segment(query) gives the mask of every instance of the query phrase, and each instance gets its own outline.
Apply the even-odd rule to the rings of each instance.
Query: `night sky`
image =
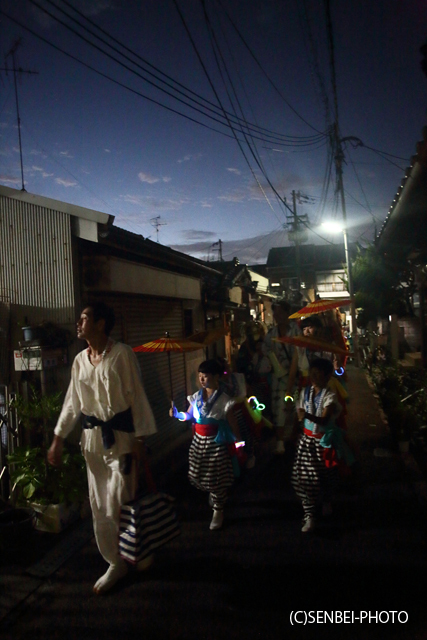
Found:
[[[335,193],[335,170],[328,171],[328,128],[334,121],[334,102],[324,2],[320,0],[134,0],[3,0],[0,30],[3,66],[7,63],[10,72],[1,71],[0,96],[0,184],[22,189],[11,55],[4,59],[18,38],[22,39],[16,53],[16,66],[39,74],[19,74],[18,90],[21,122],[25,186],[26,191],[113,214],[117,225],[156,241],[156,218],[160,243],[203,257],[218,258],[217,240],[222,239],[224,260],[237,255],[242,263],[265,262],[269,247],[287,245],[286,208],[279,201],[277,193],[292,207],[292,189],[304,195],[297,203],[298,214],[309,214],[310,242],[341,241],[319,229],[320,222],[342,217]],[[344,177],[350,241],[372,242],[375,220],[379,228],[398,189],[427,119],[427,78],[422,74],[420,48],[427,39],[427,6],[422,0],[331,0],[331,11],[340,136],[361,139],[363,147],[345,141]],[[95,48],[66,27],[69,27],[101,49]]]

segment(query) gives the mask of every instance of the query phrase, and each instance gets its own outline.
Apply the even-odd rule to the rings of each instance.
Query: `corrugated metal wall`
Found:
[[[45,320],[63,324],[74,322],[74,291],[72,273],[71,234],[70,215],[10,198],[0,196],[0,295],[14,305],[20,305],[31,308],[30,323],[36,323]]]

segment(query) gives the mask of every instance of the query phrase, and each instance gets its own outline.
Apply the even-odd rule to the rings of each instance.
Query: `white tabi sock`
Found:
[[[96,594],[100,594],[104,593],[113,587],[116,582],[122,578],[127,574],[128,570],[128,565],[123,559],[119,558],[115,564],[110,566],[105,574],[100,577],[94,585],[93,590]]]

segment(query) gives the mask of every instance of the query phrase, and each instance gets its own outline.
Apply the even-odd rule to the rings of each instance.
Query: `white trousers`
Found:
[[[103,453],[96,453],[85,450],[83,453],[86,460],[90,501],[92,512],[95,538],[100,552],[103,557],[108,563],[114,565],[119,561],[118,548],[118,543],[120,512],[121,505],[126,503],[133,499],[136,485],[136,465],[132,464],[131,473],[125,476],[120,469],[120,456],[115,455],[110,451]]]

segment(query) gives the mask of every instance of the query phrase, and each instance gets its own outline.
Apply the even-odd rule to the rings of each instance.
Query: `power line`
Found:
[[[173,0],[174,5],[179,15],[193,48],[205,74],[215,96],[222,109],[232,131],[235,139],[244,158],[252,174],[258,185],[260,184],[239,139],[225,111],[220,98],[200,54],[183,15],[178,4],[177,0]],[[274,187],[268,177],[263,171],[250,145],[249,144],[249,149],[255,160],[261,170],[269,185],[280,201],[289,209],[288,205],[283,200]]]
[[[293,112],[295,115],[312,129],[321,135],[325,135],[325,133],[320,131],[312,125],[302,116],[296,110],[288,101],[283,95],[269,75],[265,70],[252,50],[247,43],[221,1],[222,0],[216,0],[219,4],[235,30],[237,34],[258,66],[281,98]]]
[[[222,21],[219,12],[217,12],[217,16],[222,36],[224,40],[228,50],[231,60],[234,65],[235,74],[236,74],[242,88],[243,92],[256,125],[259,127],[254,110],[252,108],[250,99],[248,94],[246,90],[245,83],[240,73],[239,65],[237,64],[231,47],[228,39],[226,35],[225,30],[222,26]],[[271,164],[274,171],[277,171],[272,160],[271,154],[268,154],[267,157]],[[273,208],[266,194],[265,193],[265,197],[271,208]],[[276,173],[276,182],[278,182],[278,177]]]
[[[0,13],[19,26],[54,49],[58,51],[82,65],[100,76],[142,98],[188,120],[217,133],[233,140],[235,137],[208,125],[180,112],[173,108],[163,104],[160,102],[132,88],[104,73],[54,44],[15,18],[6,13],[4,10],[0,9]]]
[[[109,47],[132,64],[170,88],[187,99],[183,100],[133,69],[106,51],[77,31],[68,24],[42,6],[35,0],[29,0],[32,4],[94,48],[127,70],[141,78],[148,84],[152,86],[186,106],[219,123],[225,125],[221,120],[206,113],[202,109],[206,110],[218,116],[218,107],[198,94],[185,87],[162,72],[154,67],[158,73],[160,73],[180,86],[184,88],[186,92],[197,96],[198,100],[193,99],[185,93],[168,82],[163,80],[137,63],[128,56],[99,36],[57,5],[53,0],[45,0],[49,4],[62,13],[80,27]],[[304,138],[294,138],[263,129],[260,133],[269,138],[276,139],[278,144],[293,146],[306,144]],[[114,38],[104,30],[97,26],[95,22],[86,18],[90,23],[100,30],[115,42],[141,60],[146,64],[153,67],[150,63]],[[200,99],[212,105],[213,108],[200,104]],[[190,104],[185,100],[189,100],[197,104],[201,109]],[[85,17],[82,13],[74,9],[80,16]],[[251,124],[250,129],[257,130]],[[306,140],[313,140],[313,135]],[[66,4],[70,6],[66,0],[62,0]],[[227,114],[232,118],[231,114]]]
[[[21,122],[19,109],[19,105],[17,83],[17,73],[36,74],[39,72],[29,70],[17,69],[16,64],[16,52],[21,43],[21,38],[15,41],[10,50],[5,56],[6,62],[8,58],[11,55],[13,68],[12,69],[13,73],[15,94],[16,106],[17,122],[18,130],[19,148],[20,158],[21,174],[22,186],[21,191],[25,191],[24,175],[23,162],[22,141],[21,136]],[[7,67],[5,70],[7,71]]]
[[[211,42],[218,69],[223,82],[232,107],[235,114],[237,116],[236,110],[234,106],[233,101],[227,88],[218,58],[217,53],[221,56],[221,60],[227,75],[228,80],[230,84],[242,117],[246,124],[242,107],[229,72],[214,32],[211,22],[207,13],[206,6],[204,0],[201,0]],[[257,164],[266,178],[267,176],[260,157],[256,150],[256,146],[250,133],[246,134],[243,127],[240,128],[241,132]],[[273,208],[268,197],[264,190],[251,166],[249,165],[253,176],[256,181],[258,186],[272,211],[280,223],[280,221]],[[247,137],[250,136],[252,140],[252,147]]]
[[[137,90],[132,88],[104,73],[56,45],[4,11],[0,9],[0,13],[4,15],[13,22],[53,48],[104,78],[144,99],[184,118],[231,139],[235,139],[235,136],[219,130],[160,102]],[[192,109],[200,113],[207,118],[216,122],[223,126],[227,126],[230,128],[229,121],[225,122],[218,119],[190,105],[183,100],[163,90],[163,91],[179,102]],[[76,32],[72,30],[89,44],[93,46],[125,68],[140,77],[151,85],[156,86],[152,82],[147,80],[136,71],[123,64]],[[295,146],[294,144],[276,140],[275,144],[283,146]],[[69,27],[46,10],[42,10],[68,28]],[[36,5],[33,0],[28,0]],[[300,144],[296,141],[296,145]],[[263,140],[263,138],[258,139]]]
[[[239,251],[245,251],[260,242],[264,237],[266,240],[262,246],[263,246],[267,243],[268,239],[272,234],[277,233],[278,230],[282,228],[283,230],[283,224],[281,224],[281,225],[277,227],[270,232],[264,236],[258,236],[254,241],[249,244],[244,246],[243,248],[239,248]],[[233,251],[232,252],[226,253],[224,257],[231,256],[237,252]]]
[[[330,110],[329,101],[324,80],[320,70],[318,56],[308,15],[306,0],[302,1],[304,17],[301,15],[300,8],[300,0],[296,0],[295,4],[297,9],[300,20],[303,33],[306,31],[308,35],[309,50],[310,50],[313,62],[312,64],[314,72],[314,76],[317,77],[319,86],[320,98],[324,106],[327,129],[330,127]],[[310,65],[310,56],[308,60]],[[305,23],[305,30],[304,27],[304,21]]]

